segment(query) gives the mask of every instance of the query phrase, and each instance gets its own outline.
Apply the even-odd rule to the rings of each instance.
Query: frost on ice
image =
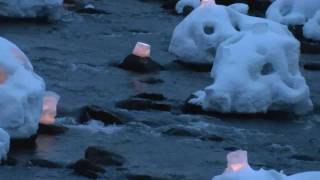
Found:
[[[279,111],[292,112],[298,114],[304,114],[312,110],[313,106],[310,97],[309,89],[304,78],[299,71],[299,42],[291,36],[286,35],[282,35],[271,30],[270,26],[266,23],[257,23],[252,25],[251,29],[241,33],[237,33],[233,36],[225,41],[219,46],[211,74],[215,82],[203,91],[200,91],[195,94],[196,98],[190,100],[190,103],[201,105],[204,110],[215,111],[227,113],[231,112],[242,113],[255,113],[271,111]]]
[[[0,161],[6,159],[7,154],[9,150],[10,142],[10,138],[7,132],[6,132],[2,129],[0,127]]]
[[[287,25],[304,25],[303,31],[304,37],[315,40],[320,40],[320,31],[319,27],[320,21],[320,0],[276,0],[268,9],[266,15],[267,18],[280,23]]]
[[[233,152],[229,153],[227,157],[228,161],[228,166],[224,173],[220,175],[213,177],[212,180],[315,180],[320,178],[320,172],[310,172],[300,173],[289,176],[287,176],[274,170],[266,170],[262,169],[258,170],[253,170],[247,162],[247,152],[245,151],[240,150]],[[233,168],[231,167],[237,167],[237,168]]]
[[[56,9],[62,5],[63,1],[64,0],[1,0],[0,5],[0,16],[9,17],[23,17],[27,18],[44,17],[50,16],[51,13],[55,13]]]
[[[235,35],[249,30],[252,25],[256,23],[265,23],[269,25],[269,30],[285,36],[291,36],[291,34],[285,26],[280,24],[263,18],[251,17],[236,10],[237,8],[233,7],[233,8],[220,5],[215,5],[213,2],[204,6],[201,6],[188,15],[180,24],[178,24],[173,33],[169,48],[169,52],[174,53],[181,61],[203,64],[209,64],[213,62],[217,49],[222,42]]]
[[[35,134],[38,128],[42,107],[42,100],[45,89],[45,84],[41,77],[34,73],[30,61],[20,49],[12,43],[5,39],[0,38],[0,80],[1,78],[0,87],[0,128],[2,128],[13,138],[27,138]]]

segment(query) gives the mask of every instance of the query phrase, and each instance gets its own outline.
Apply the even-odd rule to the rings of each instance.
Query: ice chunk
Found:
[[[19,48],[4,38],[0,38],[0,66],[2,83],[0,83],[0,127],[7,131],[12,138],[27,138],[35,134],[38,128],[41,113],[43,96],[45,89],[45,84],[42,78],[38,76],[35,72],[33,72],[31,64],[29,60]]]
[[[57,105],[59,101],[60,97],[57,93],[50,91],[46,91],[43,100],[43,104],[42,113],[40,121],[41,124],[47,124],[45,125],[54,124],[55,122],[55,117],[57,114]]]

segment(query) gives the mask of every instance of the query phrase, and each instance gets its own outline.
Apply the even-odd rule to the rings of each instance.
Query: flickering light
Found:
[[[134,48],[132,54],[143,58],[150,57],[150,55],[151,49],[150,51],[151,46],[148,44],[140,42],[137,42],[137,43]]]
[[[2,67],[0,67],[0,84],[4,84],[7,79],[7,74],[4,68]]]
[[[215,0],[201,0],[201,5],[204,5],[215,4]]]
[[[55,117],[57,113],[57,105],[60,98],[60,96],[54,92],[48,91],[47,91],[43,99],[43,106],[42,113],[40,121],[41,125],[42,124],[48,125],[56,123],[55,122]]]
[[[227,155],[228,166],[226,170],[228,172],[236,172],[241,171],[241,170],[246,168],[249,167],[248,162],[247,155],[247,151],[240,150],[232,152]]]

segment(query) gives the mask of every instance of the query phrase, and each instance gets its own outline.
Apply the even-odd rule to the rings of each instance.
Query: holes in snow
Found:
[[[272,63],[268,63],[264,64],[261,70],[261,75],[267,75],[271,74],[275,71]]]
[[[208,35],[212,35],[215,31],[214,27],[211,25],[205,25],[203,31],[204,29],[204,33]]]
[[[185,15],[185,16],[191,13],[194,9],[192,6],[188,6],[188,5],[184,7],[183,10],[183,15]]]
[[[286,16],[287,15],[291,12],[292,8],[290,5],[284,5],[284,6],[280,8],[280,13],[282,16]]]

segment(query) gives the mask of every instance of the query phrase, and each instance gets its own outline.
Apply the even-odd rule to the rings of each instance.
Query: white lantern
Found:
[[[134,49],[133,50],[132,54],[140,57],[145,58],[150,57],[151,47],[150,45],[145,43],[140,42],[136,42],[138,43],[136,44]]]
[[[43,109],[40,121],[41,125],[42,124],[48,125],[56,123],[55,122],[55,117],[57,113],[57,105],[60,98],[60,96],[54,92],[48,91],[47,91],[43,99]]]
[[[248,151],[238,150],[233,152],[232,152],[227,155],[228,166],[226,170],[226,172],[236,172],[241,171],[241,170],[249,167],[248,163],[247,152]]]

